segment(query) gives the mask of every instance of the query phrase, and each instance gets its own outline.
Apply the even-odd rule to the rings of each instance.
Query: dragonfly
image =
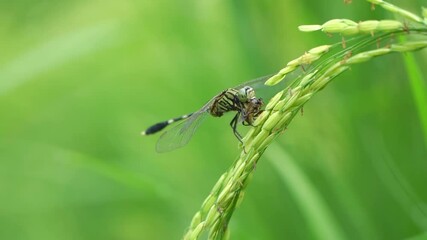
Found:
[[[237,130],[238,122],[245,126],[252,126],[257,117],[263,112],[262,108],[264,104],[263,99],[256,96],[255,89],[260,90],[266,80],[273,75],[268,75],[247,82],[232,88],[224,90],[215,96],[196,112],[184,115],[154,124],[141,133],[143,135],[151,135],[160,132],[168,126],[177,123],[172,128],[163,132],[156,144],[156,152],[167,152],[185,146],[190,140],[200,125],[202,121],[206,116],[210,115],[214,117],[220,117],[229,112],[237,112],[230,123],[233,133],[242,144],[242,135]]]

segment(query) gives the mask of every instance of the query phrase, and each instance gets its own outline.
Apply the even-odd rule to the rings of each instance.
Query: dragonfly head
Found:
[[[255,92],[253,88],[248,86],[244,86],[246,87],[241,88],[238,93],[238,97],[241,102],[246,102],[250,99],[254,98],[255,96]]]

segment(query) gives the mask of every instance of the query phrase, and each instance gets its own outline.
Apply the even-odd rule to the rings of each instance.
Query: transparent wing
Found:
[[[245,82],[237,86],[233,87],[235,89],[239,89],[245,86],[249,86],[255,89],[257,97],[261,97],[265,99],[270,99],[276,93],[280,90],[284,88],[289,82],[295,79],[301,75],[306,73],[310,70],[310,66],[308,65],[303,65],[305,66],[301,67],[286,75],[285,79],[282,80],[279,84],[272,86],[267,86],[264,84],[270,77],[274,75],[275,74],[272,74],[264,76]]]
[[[245,86],[250,86],[255,89],[257,89],[261,88],[265,86],[264,84],[266,80],[267,80],[272,76],[275,74],[270,74],[265,76],[264,76],[253,79],[249,81],[247,81],[232,88],[237,89],[239,89]]]
[[[214,99],[214,97],[198,111],[192,114],[192,116],[178,123],[170,129],[164,132],[160,137],[157,142],[156,147],[156,152],[167,152],[184,146],[188,143],[198,127],[202,121],[208,114],[208,110]]]

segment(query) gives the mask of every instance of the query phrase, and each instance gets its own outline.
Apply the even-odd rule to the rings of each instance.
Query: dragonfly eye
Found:
[[[245,102],[246,102],[250,99],[254,97],[255,97],[255,93],[253,88],[248,86],[244,86],[246,87],[241,88],[238,93],[238,97],[240,101]]]

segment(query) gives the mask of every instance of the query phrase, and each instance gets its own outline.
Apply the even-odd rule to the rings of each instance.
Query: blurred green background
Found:
[[[223,0],[179,1],[166,0],[152,1],[123,0],[13,1],[1,0],[0,9],[0,239],[180,239],[192,218],[218,178],[231,164],[238,153],[237,142],[229,127],[230,115],[219,119],[207,118],[187,147],[160,155],[154,149],[158,136],[142,137],[139,133],[153,123],[196,110],[222,89],[277,71],[288,61],[299,56],[312,47],[337,41],[321,33],[302,33],[297,30],[297,25],[322,23],[333,18],[349,18],[357,21],[392,17],[380,8],[373,12],[364,0],[346,6],[342,1],[227,1]],[[427,153],[420,123],[401,55],[394,54],[355,66],[337,79],[305,106],[303,116],[297,116],[289,128],[266,153],[260,161],[242,204],[234,215],[230,226],[232,239],[403,239],[423,235],[427,230]],[[420,1],[394,1],[400,6],[417,13],[424,2]],[[427,54],[426,50],[415,53],[420,66],[426,66]]]

